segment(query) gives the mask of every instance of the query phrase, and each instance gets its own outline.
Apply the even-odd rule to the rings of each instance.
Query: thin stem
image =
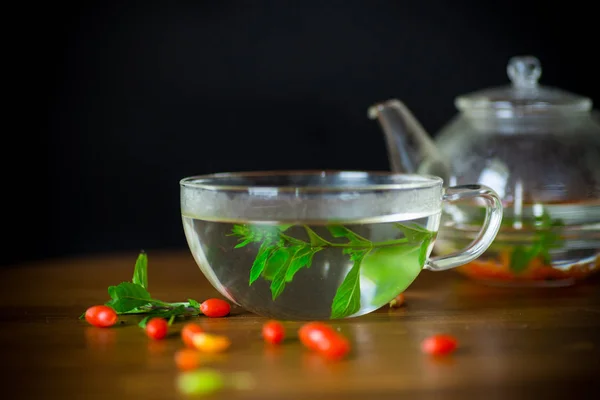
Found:
[[[367,249],[393,246],[401,244],[405,244],[409,243],[408,239],[404,238],[400,238],[402,239],[398,239],[380,242],[372,242],[363,244],[341,243],[328,243],[332,247],[337,247],[359,249]]]
[[[172,310],[181,305],[185,305],[185,309],[182,314],[188,314],[192,315],[199,314],[199,310],[193,307],[189,306],[189,302],[183,302],[171,303],[161,302],[165,304],[164,306],[155,306],[151,305],[140,307],[130,310],[118,313],[119,315],[132,314],[130,315],[141,314],[145,314],[154,311],[168,311]]]
[[[278,234],[279,238],[284,240],[290,244],[295,245],[309,246],[309,247],[314,248],[335,247],[340,248],[367,249],[394,246],[411,243],[408,237],[380,242],[372,242],[352,231],[350,231],[359,241],[343,243],[334,243],[327,240],[318,234],[307,225],[302,225],[310,239],[309,242],[290,236],[280,231]]]
[[[308,243],[296,238],[290,236],[283,233],[280,233],[279,236],[284,239],[291,243],[307,245]]]
[[[307,231],[310,230],[311,234],[319,239],[324,244],[317,247],[334,247],[343,248],[364,249],[368,249],[381,247],[385,247],[408,243],[409,242],[407,238],[403,238],[380,242],[372,242],[365,238],[364,238],[353,232],[355,236],[367,243],[334,243],[326,240],[317,234],[307,226],[303,226]],[[280,237],[292,243],[307,245],[311,244],[289,236],[282,233],[281,232]]]
[[[355,232],[351,231],[348,228],[348,231],[352,232],[356,237],[364,241],[370,242],[371,241],[363,237]]]

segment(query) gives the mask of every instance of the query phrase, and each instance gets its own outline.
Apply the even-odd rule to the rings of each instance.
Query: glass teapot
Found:
[[[535,57],[524,56],[510,58],[507,69],[512,85],[487,89],[456,97],[455,104],[460,112],[432,140],[404,104],[394,99],[369,107],[369,118],[377,119],[384,132],[391,168],[394,172],[408,172],[439,175],[449,187],[475,181],[493,188],[502,198],[505,208],[503,225],[494,243],[479,259],[456,270],[472,278],[492,284],[538,286],[564,286],[586,277],[600,268],[600,121],[590,99],[555,88],[540,85],[541,65]],[[453,252],[474,239],[484,215],[482,205],[475,202],[467,202],[444,209],[444,219],[447,226],[436,245],[436,252]]]

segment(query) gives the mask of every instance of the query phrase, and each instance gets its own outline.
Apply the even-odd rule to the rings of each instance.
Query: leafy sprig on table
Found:
[[[139,323],[139,326],[144,328],[149,319],[155,317],[161,317],[169,320],[169,325],[173,322],[175,318],[193,316],[201,314],[200,307],[200,302],[189,298],[187,302],[166,302],[153,298],[148,291],[148,258],[145,252],[141,251],[137,258],[134,269],[133,277],[131,282],[123,282],[115,286],[108,287],[108,293],[111,299],[104,304],[114,309],[118,315],[133,314],[146,315]],[[79,318],[85,318],[83,313]]]
[[[292,225],[234,225],[231,235],[239,237],[239,242],[234,248],[241,248],[253,243],[261,243],[250,271],[249,285],[253,284],[260,277],[271,282],[270,286],[273,302],[281,295],[287,283],[291,282],[298,271],[311,266],[314,255],[326,248],[341,248],[343,253],[348,255],[353,264],[350,270],[337,290],[331,306],[331,319],[342,318],[358,312],[361,306],[360,297],[360,271],[362,262],[372,250],[384,247],[396,247],[400,253],[408,253],[419,249],[419,263],[424,264],[428,246],[436,234],[415,224],[408,225],[398,223],[393,224],[404,233],[404,238],[381,242],[373,242],[338,224],[327,225],[326,227],[332,237],[347,239],[345,243],[332,242],[325,239],[308,226],[302,225],[310,241],[301,240],[285,233]]]

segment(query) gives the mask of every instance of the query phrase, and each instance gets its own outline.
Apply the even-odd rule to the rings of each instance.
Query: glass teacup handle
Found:
[[[483,199],[486,203],[486,215],[482,226],[476,238],[465,249],[442,256],[430,258],[425,264],[424,268],[429,270],[436,271],[446,270],[466,264],[474,260],[487,250],[495,238],[500,228],[503,215],[503,207],[500,199],[497,193],[489,187],[482,185],[461,185],[447,188],[443,198],[443,202],[451,202],[479,197]]]

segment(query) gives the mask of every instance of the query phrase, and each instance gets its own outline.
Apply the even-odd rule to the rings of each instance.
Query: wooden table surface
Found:
[[[306,350],[294,338],[275,348],[264,344],[260,336],[261,326],[265,319],[235,307],[230,317],[217,319],[199,317],[198,321],[208,331],[226,333],[234,343],[227,353],[206,361],[206,365],[226,372],[247,372],[254,383],[254,389],[242,391],[225,390],[206,399],[397,399],[401,398],[472,399],[540,399],[573,397],[595,398],[600,392],[600,282],[597,278],[573,287],[541,289],[509,289],[487,287],[467,280],[454,272],[424,272],[406,292],[406,306],[398,309],[383,308],[369,315],[334,323],[352,340],[354,352],[347,360],[331,363]],[[186,399],[177,391],[175,384],[178,373],[172,356],[182,345],[178,332],[182,324],[173,324],[173,335],[162,341],[150,341],[136,324],[140,317],[129,315],[121,326],[105,329],[92,327],[77,318],[87,307],[107,300],[107,286],[130,280],[137,253],[49,261],[0,269],[0,338],[3,345],[1,370],[5,399],[138,399]],[[190,297],[198,300],[219,296],[203,277],[189,253],[149,251],[149,289],[154,297],[167,301],[182,301]],[[419,344],[425,336],[441,332],[449,332],[459,338],[460,348],[451,358],[435,359],[420,353]],[[287,326],[292,334],[300,324],[292,322]]]

